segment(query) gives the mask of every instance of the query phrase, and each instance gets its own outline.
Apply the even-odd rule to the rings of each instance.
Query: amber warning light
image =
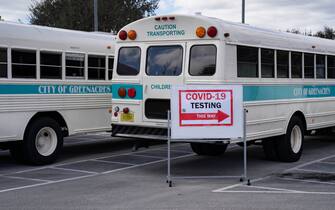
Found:
[[[197,37],[202,38],[203,38],[207,35],[212,38],[216,37],[216,36],[218,32],[216,27],[212,26],[210,26],[206,31],[206,28],[202,26],[200,26],[196,28],[196,32],[195,32]]]

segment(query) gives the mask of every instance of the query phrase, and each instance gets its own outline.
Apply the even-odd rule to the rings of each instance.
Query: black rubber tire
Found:
[[[63,136],[61,128],[57,122],[51,118],[43,117],[44,118],[39,118],[32,122],[27,128],[25,132],[24,139],[21,143],[11,149],[11,153],[16,160],[26,163],[34,165],[42,165],[49,164],[55,162],[63,146]],[[41,155],[37,150],[35,144],[36,136],[40,130],[45,127],[51,127],[55,132],[57,136],[57,144],[55,149],[53,153],[47,156]]]
[[[18,162],[19,163],[25,163],[24,159],[22,142],[17,142],[13,143],[10,147],[10,153],[14,160]]]
[[[278,160],[277,147],[276,149],[277,145],[276,142],[278,141],[278,137],[273,137],[271,138],[267,138],[262,140],[262,145],[265,156],[265,157],[267,160],[276,161]]]
[[[192,151],[198,155],[205,156],[216,156],[223,155],[225,152],[227,148],[228,144],[221,144],[201,143],[190,143],[192,150]]]
[[[279,160],[283,162],[295,162],[299,160],[302,154],[304,141],[304,137],[305,129],[303,121],[299,117],[293,116],[290,121],[287,130],[286,134],[282,136],[276,141],[277,147],[277,152]],[[302,133],[300,150],[296,153],[294,152],[292,148],[290,139],[292,130],[296,125],[299,126],[300,129]]]

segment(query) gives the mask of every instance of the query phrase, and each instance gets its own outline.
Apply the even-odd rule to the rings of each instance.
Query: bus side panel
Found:
[[[97,109],[91,108],[91,109],[69,110],[63,110],[58,112],[64,117],[65,121],[68,126],[68,129],[69,135],[80,133],[92,132],[96,132],[110,130],[111,121],[111,117],[109,113],[107,108],[105,109]]]
[[[23,140],[25,129],[29,121],[35,113],[36,112],[1,112],[0,115],[0,142],[14,141],[17,140]]]

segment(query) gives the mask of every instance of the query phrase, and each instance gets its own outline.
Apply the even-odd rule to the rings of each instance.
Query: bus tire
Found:
[[[28,126],[24,136],[24,140],[22,143],[23,151],[23,155],[26,162],[30,164],[37,165],[42,165],[49,164],[55,162],[63,146],[63,136],[61,128],[59,124],[52,118],[43,117],[35,120]]]
[[[285,162],[295,162],[299,160],[302,154],[304,138],[304,124],[300,117],[294,116],[293,116],[290,121],[287,130],[286,134],[280,137],[277,142],[277,152],[279,160]]]
[[[274,161],[278,160],[277,147],[276,141],[278,141],[278,137],[273,137],[271,138],[263,139],[262,141],[262,145],[265,156],[267,160],[271,160]]]
[[[14,160],[20,163],[25,163],[24,159],[23,150],[22,142],[15,142],[10,146],[9,151],[10,149],[10,153]]]
[[[227,148],[228,144],[220,144],[202,143],[190,143],[191,145],[192,151],[198,155],[203,156],[216,156],[223,155],[225,152]]]

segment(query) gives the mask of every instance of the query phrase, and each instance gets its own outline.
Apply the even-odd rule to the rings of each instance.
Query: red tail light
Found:
[[[214,38],[217,34],[217,28],[213,26],[212,26],[210,27],[209,27],[207,31],[207,35],[212,38]]]
[[[124,98],[126,97],[126,89],[124,88],[120,88],[119,87],[118,92],[119,97]]]
[[[119,38],[122,40],[126,40],[128,35],[126,31],[123,30],[119,32]]]
[[[129,109],[130,108],[127,107],[123,108],[123,113],[127,114],[128,112],[129,114]]]
[[[132,88],[128,89],[128,96],[131,98],[135,98],[136,96],[136,89],[135,88]]]

